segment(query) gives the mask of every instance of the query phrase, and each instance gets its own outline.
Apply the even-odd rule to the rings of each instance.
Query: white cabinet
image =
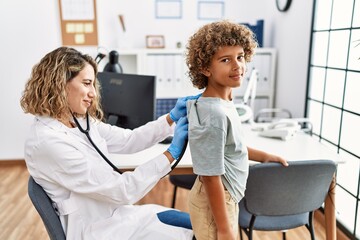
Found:
[[[157,99],[167,99],[176,98],[188,95],[193,95],[199,93],[199,90],[193,87],[187,75],[187,68],[185,62],[184,49],[119,49],[119,61],[122,66],[125,73],[149,75],[155,75],[157,79],[157,84],[156,93]],[[273,107],[274,101],[275,75],[276,53],[275,49],[269,48],[258,48],[252,61],[248,65],[248,69],[245,80],[240,88],[234,89],[235,102],[241,99],[247,86],[252,69],[256,68],[259,72],[257,84],[257,91],[254,109],[256,113],[261,108]]]
[[[187,76],[187,68],[185,63],[184,50],[182,49],[139,49],[131,50],[127,49],[123,50],[119,49],[119,61],[122,66],[124,73],[140,74],[147,75],[155,75],[157,80],[156,85],[156,95],[158,99],[163,99],[176,98],[188,95],[199,94],[199,90],[192,86],[192,84]]]

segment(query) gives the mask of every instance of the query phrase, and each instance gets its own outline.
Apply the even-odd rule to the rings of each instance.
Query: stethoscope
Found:
[[[87,123],[86,129],[83,129],[82,127],[72,112],[73,119],[77,127],[80,131],[81,132],[85,134],[91,144],[104,160],[112,167],[114,171],[119,172],[117,173],[122,174],[122,172],[106,157],[96,145],[93,141],[89,134],[90,130],[90,126],[89,117],[88,113],[86,113],[86,125]],[[186,139],[184,146],[180,155],[171,166],[171,171],[165,175],[165,176],[169,174],[172,170],[174,170],[182,158],[186,150],[188,141]]]
[[[122,174],[122,172],[106,157],[96,145],[93,141],[89,134],[90,130],[89,116],[87,112],[86,115],[86,122],[87,124],[86,129],[83,129],[82,127],[72,112],[73,119],[76,125],[80,131],[81,132],[85,134],[89,141],[95,149],[108,164],[112,167],[114,171],[119,172],[117,173]]]

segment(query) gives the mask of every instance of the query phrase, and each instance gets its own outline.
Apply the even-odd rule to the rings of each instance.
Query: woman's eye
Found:
[[[230,61],[228,60],[230,59],[226,58],[221,60],[223,61],[221,62],[225,62],[225,63]]]

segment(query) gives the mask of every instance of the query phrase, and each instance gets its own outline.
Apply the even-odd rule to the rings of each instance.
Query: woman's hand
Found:
[[[176,124],[178,121],[181,117],[185,117],[187,115],[186,108],[186,104],[187,100],[199,99],[198,98],[202,95],[200,94],[199,94],[195,96],[189,96],[181,98],[178,99],[175,106],[174,107],[170,112],[169,115],[172,121],[174,121]]]
[[[188,121],[186,117],[181,117],[175,127],[174,136],[169,148],[167,150],[171,155],[173,159],[168,159],[171,163],[174,159],[178,159],[179,158],[181,153],[187,142],[188,136]],[[165,154],[168,158],[169,158],[167,154]]]

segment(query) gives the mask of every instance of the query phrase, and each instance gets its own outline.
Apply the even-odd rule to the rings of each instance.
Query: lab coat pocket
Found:
[[[85,239],[116,239],[121,233],[121,239],[129,239],[132,234],[133,234],[134,230],[134,223],[128,215],[122,216],[122,213],[118,207],[109,217],[102,219],[90,224],[86,230],[86,235],[87,235]]]
[[[78,203],[78,199],[76,197],[73,193],[71,193],[69,198],[59,202],[53,203],[53,206],[56,211],[62,220],[63,227],[66,233],[67,239],[82,239],[83,237],[84,230],[85,226],[83,219],[79,211],[77,203]]]
[[[70,214],[67,215],[67,224],[66,239],[86,239],[85,236],[85,224],[83,220],[83,216],[81,215],[79,211],[75,211]]]
[[[93,223],[88,227],[86,231],[85,230],[87,236],[86,239],[111,239],[111,236],[115,236],[120,233],[119,232],[119,228],[116,228],[116,227],[115,223],[111,215],[111,217],[97,221]]]
[[[73,196],[71,193],[69,198],[59,202],[53,203],[53,206],[56,212],[61,216],[68,215],[77,211],[78,210],[77,203],[76,199]]]

